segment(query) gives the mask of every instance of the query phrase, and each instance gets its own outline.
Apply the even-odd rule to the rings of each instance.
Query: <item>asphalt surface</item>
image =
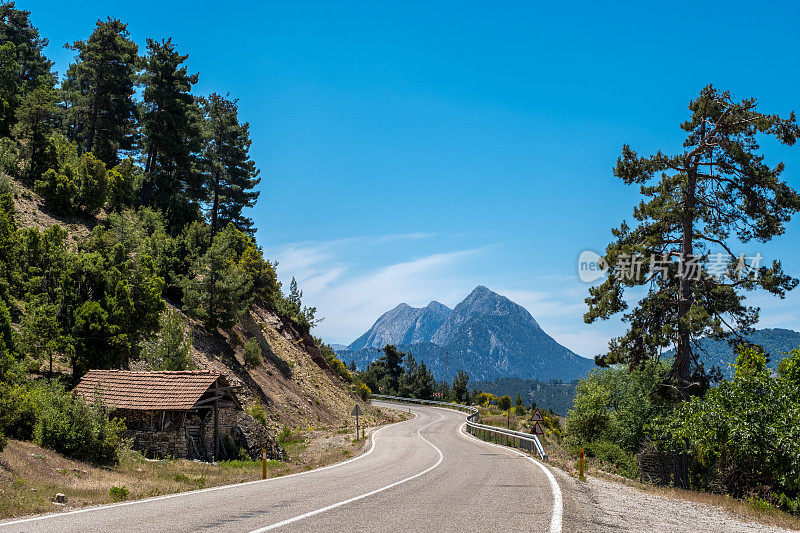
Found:
[[[348,461],[320,469],[273,479],[35,517],[21,520],[0,522],[0,532],[73,532],[244,531],[463,531],[475,528],[499,530],[557,531],[575,529],[581,521],[570,515],[578,512],[559,486],[568,482],[533,460],[510,449],[481,442],[462,432],[465,414],[447,409],[417,406],[400,406],[418,415],[413,419],[381,428],[372,435],[372,446],[363,454]]]

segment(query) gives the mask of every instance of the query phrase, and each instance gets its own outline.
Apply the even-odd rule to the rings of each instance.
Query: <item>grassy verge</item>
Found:
[[[240,483],[261,479],[261,461],[225,461],[214,464],[179,459],[147,460],[139,453],[127,450],[120,453],[120,463],[115,467],[101,468],[65,458],[52,450],[42,448],[28,442],[9,440],[8,445],[0,454],[0,519],[143,498],[216,486]],[[338,462],[357,455],[364,449],[366,439],[354,440],[354,433],[343,428],[294,428],[287,431],[283,439],[289,458],[286,462],[268,461],[268,477],[276,477]],[[65,505],[57,505],[52,500],[60,492],[68,497]]]

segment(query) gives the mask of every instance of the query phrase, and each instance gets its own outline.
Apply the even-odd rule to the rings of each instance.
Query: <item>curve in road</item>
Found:
[[[364,454],[338,464],[288,476],[61,513],[57,513],[0,523],[0,531],[78,531],[86,532],[127,531],[268,531],[281,528],[294,531],[460,531],[478,526],[514,530],[526,529],[561,531],[561,489],[546,466],[517,451],[478,440],[463,432],[464,414],[455,411],[432,407],[410,406],[417,418],[381,428],[372,435],[370,448]],[[391,404],[375,403],[389,409]]]

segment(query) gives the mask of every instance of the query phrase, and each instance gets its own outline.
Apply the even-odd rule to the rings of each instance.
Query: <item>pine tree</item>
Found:
[[[606,319],[627,309],[623,294],[627,287],[646,286],[649,290],[636,308],[622,316],[631,326],[626,334],[610,342],[608,353],[595,359],[601,367],[621,362],[637,368],[659,355],[661,349],[675,344],[677,353],[669,373],[664,378],[663,392],[679,397],[700,392],[708,385],[708,372],[697,361],[694,343],[699,337],[724,338],[748,333],[758,318],[758,309],[746,306],[740,291],[761,288],[781,298],[799,282],[784,273],[779,260],[766,267],[746,260],[734,251],[730,240],[766,242],[782,233],[792,214],[800,210],[800,195],[779,178],[785,165],[768,166],[759,150],[758,136],[772,136],[785,145],[793,145],[800,134],[793,112],[786,118],[759,113],[755,98],[735,102],[730,94],[708,86],[689,104],[690,118],[680,126],[686,133],[685,150],[672,156],[660,152],[648,157],[640,157],[626,144],[613,173],[627,184],[639,187],[645,199],[634,210],[635,227],[623,222],[613,233],[616,240],[607,246],[605,258],[610,274],[603,284],[591,288],[585,322]],[[724,267],[715,272],[711,270],[711,258]]]
[[[198,74],[189,74],[184,63],[189,56],[179,54],[170,38],[160,42],[148,38],[147,43],[148,54],[144,63],[143,86],[142,142],[145,155],[144,183],[141,192],[141,200],[144,205],[157,207],[165,212],[171,228],[176,231],[188,223],[199,218],[199,203],[204,193],[201,174],[197,170],[197,155],[202,147],[201,112],[190,92],[192,87],[198,80]]]
[[[299,313],[302,304],[301,300],[303,295],[302,290],[299,289],[296,279],[293,276],[290,283],[290,291],[288,296],[288,300],[297,307]]]
[[[467,401],[469,376],[465,371],[459,370],[453,379],[452,388],[452,392],[454,397],[454,401],[458,402]]]
[[[55,163],[55,155],[51,147],[50,138],[56,130],[58,118],[57,98],[56,91],[47,85],[40,85],[26,95],[17,109],[16,114],[16,123],[13,129],[14,135],[21,145],[20,154],[25,164],[23,175],[29,183],[33,183],[49,168]]]
[[[227,329],[233,326],[238,318],[247,310],[253,297],[252,282],[248,275],[239,266],[236,255],[236,242],[241,234],[233,225],[229,225],[214,237],[211,247],[192,267],[191,271],[184,284],[184,311],[204,321],[207,327],[213,331],[220,327]]]
[[[4,97],[6,104],[0,112],[0,135],[8,136],[13,125],[16,109],[21,99],[32,90],[42,85],[53,87],[55,83],[55,77],[51,71],[53,63],[44,56],[43,50],[48,44],[48,40],[40,37],[38,29],[31,25],[29,11],[16,9],[15,2],[3,2],[0,6],[0,46],[3,50],[2,61],[4,67],[13,67],[14,76],[4,80],[4,89],[14,93],[13,98]]]
[[[76,60],[69,68],[62,86],[69,119],[67,134],[70,139],[77,141],[83,151],[91,151],[110,168],[119,163],[119,151],[131,150],[134,146],[137,109],[133,99],[136,82],[138,58],[138,47],[131,39],[126,25],[117,19],[109,18],[105,21],[99,20],[95,29],[87,41],[77,41],[67,47],[78,52]]]
[[[239,123],[237,102],[214,93],[203,101],[203,108],[205,117],[206,141],[202,159],[207,185],[212,234],[229,223],[233,223],[238,229],[250,235],[254,234],[253,221],[241,214],[244,208],[253,207],[259,195],[258,191],[253,191],[260,181],[258,177],[259,171],[249,156],[249,149],[252,142],[249,137],[249,123]]]

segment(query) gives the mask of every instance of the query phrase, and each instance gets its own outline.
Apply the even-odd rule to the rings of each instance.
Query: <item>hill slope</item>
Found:
[[[245,314],[231,332],[215,335],[206,330],[199,321],[183,316],[193,334],[192,358],[197,368],[214,370],[225,374],[233,385],[240,385],[244,388],[238,393],[243,404],[247,405],[257,400],[263,404],[267,411],[271,429],[276,431],[283,427],[334,426],[349,422],[351,409],[356,402],[361,403],[367,425],[383,419],[374,408],[364,404],[344,381],[331,371],[309,333],[294,323],[255,303]],[[60,225],[68,231],[68,242],[74,247],[87,238],[95,225],[103,222],[103,212],[97,218],[63,217],[49,213],[38,195],[17,181],[8,179],[14,188],[15,216],[19,227],[35,227],[42,230],[53,225]],[[242,341],[255,337],[261,347],[264,361],[261,366],[251,369],[245,368]],[[149,369],[142,360],[131,363],[138,370]]]
[[[748,341],[762,346],[768,355],[769,359],[768,367],[775,371],[781,360],[785,357],[784,353],[800,347],[800,332],[787,329],[774,328],[758,329],[746,337]],[[709,369],[715,366],[719,367],[726,379],[730,379],[734,372],[733,365],[735,361],[734,349],[726,340],[700,339],[700,359],[703,363],[705,368]],[[671,357],[675,351],[671,351],[666,354]]]

